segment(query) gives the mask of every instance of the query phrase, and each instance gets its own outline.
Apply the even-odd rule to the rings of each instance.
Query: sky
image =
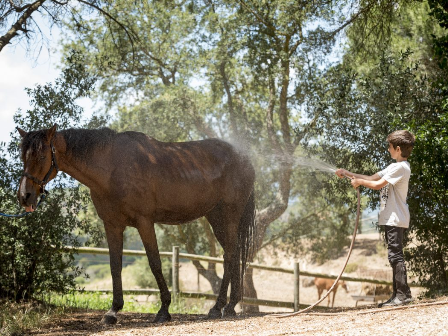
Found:
[[[35,62],[32,58],[26,56],[25,50],[20,46],[13,46],[7,45],[0,53],[0,142],[9,142],[10,138],[10,133],[14,130],[15,126],[13,119],[14,113],[20,108],[24,111],[30,108],[29,99],[25,91],[26,87],[32,88],[37,84],[43,84],[54,80],[58,76],[59,72],[56,68],[58,57],[54,56],[50,56],[47,52],[43,52]]]
[[[28,56],[25,49],[22,45],[16,45],[13,40],[12,45],[7,45],[0,53],[0,142],[9,142],[11,138],[10,134],[15,128],[13,116],[19,108],[24,112],[30,108],[29,99],[24,88],[33,88],[38,84],[43,84],[54,81],[60,73],[58,66],[60,64],[61,54],[56,50],[57,42],[61,35],[58,27],[54,26],[50,29],[41,17],[37,16],[35,19],[38,23],[44,34],[51,51],[43,47],[41,53],[37,56]],[[93,102],[88,99],[83,98],[78,104],[84,108],[84,118],[88,118],[92,113]],[[41,46],[37,42],[36,46]]]

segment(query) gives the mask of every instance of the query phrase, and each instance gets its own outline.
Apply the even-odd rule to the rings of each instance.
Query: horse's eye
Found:
[[[41,161],[45,160],[46,156],[41,156],[40,159]]]

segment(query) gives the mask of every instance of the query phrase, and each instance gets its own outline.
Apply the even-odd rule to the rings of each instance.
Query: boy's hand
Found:
[[[344,169],[337,169],[335,173],[336,173],[336,175],[340,178],[344,178],[346,175],[347,171]]]
[[[361,183],[362,179],[354,178],[352,178],[351,181],[352,186],[356,189],[358,187],[362,185]]]

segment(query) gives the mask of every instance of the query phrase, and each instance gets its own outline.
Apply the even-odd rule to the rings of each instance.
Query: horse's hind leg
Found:
[[[241,205],[246,204],[243,206],[238,208],[241,212],[232,212],[238,219],[238,230],[236,238],[237,245],[233,254],[231,273],[231,289],[230,300],[223,310],[223,316],[232,316],[236,315],[235,308],[236,304],[242,299],[243,289],[243,279],[246,269],[249,256],[248,255],[250,246],[246,246],[252,242],[248,242],[250,235],[250,228],[254,223],[254,212],[255,210],[253,200],[250,195],[249,198],[246,202],[240,203]]]
[[[171,320],[171,316],[169,313],[169,308],[171,301],[171,296],[162,273],[162,266],[155,233],[154,224],[150,222],[141,222],[137,227],[139,233],[145,248],[151,270],[157,282],[161,295],[162,305],[153,322],[158,323],[166,322]]]
[[[104,222],[104,225],[109,248],[110,264],[113,289],[113,300],[111,309],[103,316],[103,322],[107,324],[115,324],[117,321],[116,315],[119,310],[121,310],[124,304],[123,298],[122,283],[121,273],[122,269],[123,236],[124,228],[118,225],[114,225],[110,223]]]
[[[239,255],[235,255],[239,252],[235,249],[234,257],[233,259],[231,271],[231,290],[229,303],[224,307],[223,312],[223,317],[228,316],[236,316],[235,308],[236,304],[240,301],[241,297],[240,295],[241,289],[240,272],[241,274],[240,268]]]
[[[227,295],[228,287],[233,275],[232,274],[234,266],[235,254],[237,250],[239,217],[238,215],[239,211],[228,205],[220,204],[208,214],[206,216],[213,229],[214,233],[224,250],[224,272],[218,297],[215,305],[210,310],[208,314],[208,318],[218,318],[222,316],[221,310],[226,306],[227,300]],[[234,315],[234,309],[227,310],[223,312],[227,315]]]

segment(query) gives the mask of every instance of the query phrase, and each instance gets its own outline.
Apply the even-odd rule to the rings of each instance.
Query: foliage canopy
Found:
[[[50,291],[63,292],[75,287],[74,278],[80,274],[81,270],[73,264],[73,252],[64,252],[63,247],[81,245],[75,233],[84,232],[94,240],[98,235],[86,221],[80,221],[77,216],[89,196],[63,174],[59,174],[51,183],[50,192],[37,211],[25,217],[13,219],[0,216],[0,296],[16,300],[31,298]],[[14,117],[16,124],[23,129],[32,130],[48,128],[56,123],[65,128],[80,124],[82,109],[74,103],[77,98],[87,96],[95,81],[86,71],[78,55],[73,54],[68,61],[69,66],[63,70],[62,75],[54,83],[50,83],[27,90],[31,100],[32,109],[23,114],[19,110]],[[13,213],[22,212],[17,205],[16,192],[21,175],[22,164],[19,160],[19,136],[17,131],[10,143],[1,147],[2,157],[0,161],[0,198],[3,212]]]

